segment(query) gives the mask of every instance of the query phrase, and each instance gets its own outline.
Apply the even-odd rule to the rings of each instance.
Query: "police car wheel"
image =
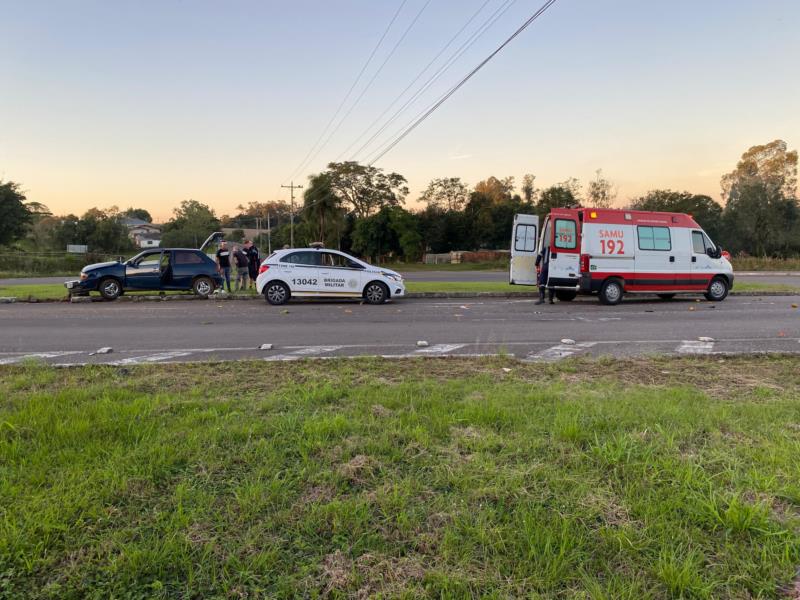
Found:
[[[380,282],[371,282],[366,287],[363,294],[365,301],[369,304],[377,305],[385,302],[389,295],[387,286]]]
[[[727,281],[721,277],[715,277],[711,282],[705,296],[710,301],[721,301],[725,299],[728,294],[729,289]]]
[[[277,281],[268,283],[264,290],[264,295],[267,302],[272,305],[282,305],[287,303],[290,297],[290,292],[287,286],[281,282]]]
[[[192,287],[192,291],[197,295],[204,298],[210,295],[214,290],[214,285],[210,278],[206,277],[199,277],[194,280]]]
[[[114,300],[120,296],[122,292],[121,286],[118,280],[113,278],[106,278],[99,281],[98,289],[102,297],[107,300]]]
[[[623,288],[620,281],[613,279],[609,279],[604,282],[600,290],[599,297],[601,303],[608,305],[615,305],[621,302],[623,294]]]

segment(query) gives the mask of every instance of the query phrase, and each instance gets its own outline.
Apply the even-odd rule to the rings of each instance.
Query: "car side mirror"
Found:
[[[722,254],[720,249],[716,247],[712,248],[708,248],[706,252],[708,256],[715,259],[720,258]]]

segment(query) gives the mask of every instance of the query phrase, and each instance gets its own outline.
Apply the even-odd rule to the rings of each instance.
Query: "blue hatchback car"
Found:
[[[123,262],[117,261],[87,265],[81,271],[79,280],[68,281],[64,284],[71,295],[86,295],[92,291],[98,291],[102,297],[108,300],[116,299],[126,291],[191,291],[205,298],[224,283],[215,262],[200,249],[160,248],[145,251]]]

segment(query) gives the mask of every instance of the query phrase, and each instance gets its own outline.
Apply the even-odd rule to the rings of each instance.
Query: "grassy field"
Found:
[[[410,361],[351,360],[316,362],[53,369],[32,365],[0,368],[0,595],[9,598],[405,597],[468,598],[790,598],[800,558],[800,359],[768,358],[571,361],[550,366],[524,365],[507,359]]]
[[[514,286],[501,282],[413,282],[406,282],[407,292],[535,292],[536,288],[532,286]],[[0,296],[14,296],[21,300],[31,299],[44,300],[58,300],[67,298],[66,290],[61,284],[37,284],[35,285],[16,285],[0,286]],[[744,282],[740,282],[735,285],[733,292],[780,292],[797,293],[800,288],[792,286],[779,284],[764,284]],[[157,295],[159,292],[126,292],[126,295]],[[248,290],[242,294],[255,295],[255,290]],[[166,292],[170,293],[184,293],[182,292]]]

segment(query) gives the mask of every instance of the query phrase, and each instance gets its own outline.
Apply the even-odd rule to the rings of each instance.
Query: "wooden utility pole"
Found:
[[[282,188],[290,189],[290,196],[291,200],[290,211],[290,244],[293,249],[294,247],[294,189],[301,189],[304,187],[301,185],[295,185],[292,180],[289,186],[281,185]]]

